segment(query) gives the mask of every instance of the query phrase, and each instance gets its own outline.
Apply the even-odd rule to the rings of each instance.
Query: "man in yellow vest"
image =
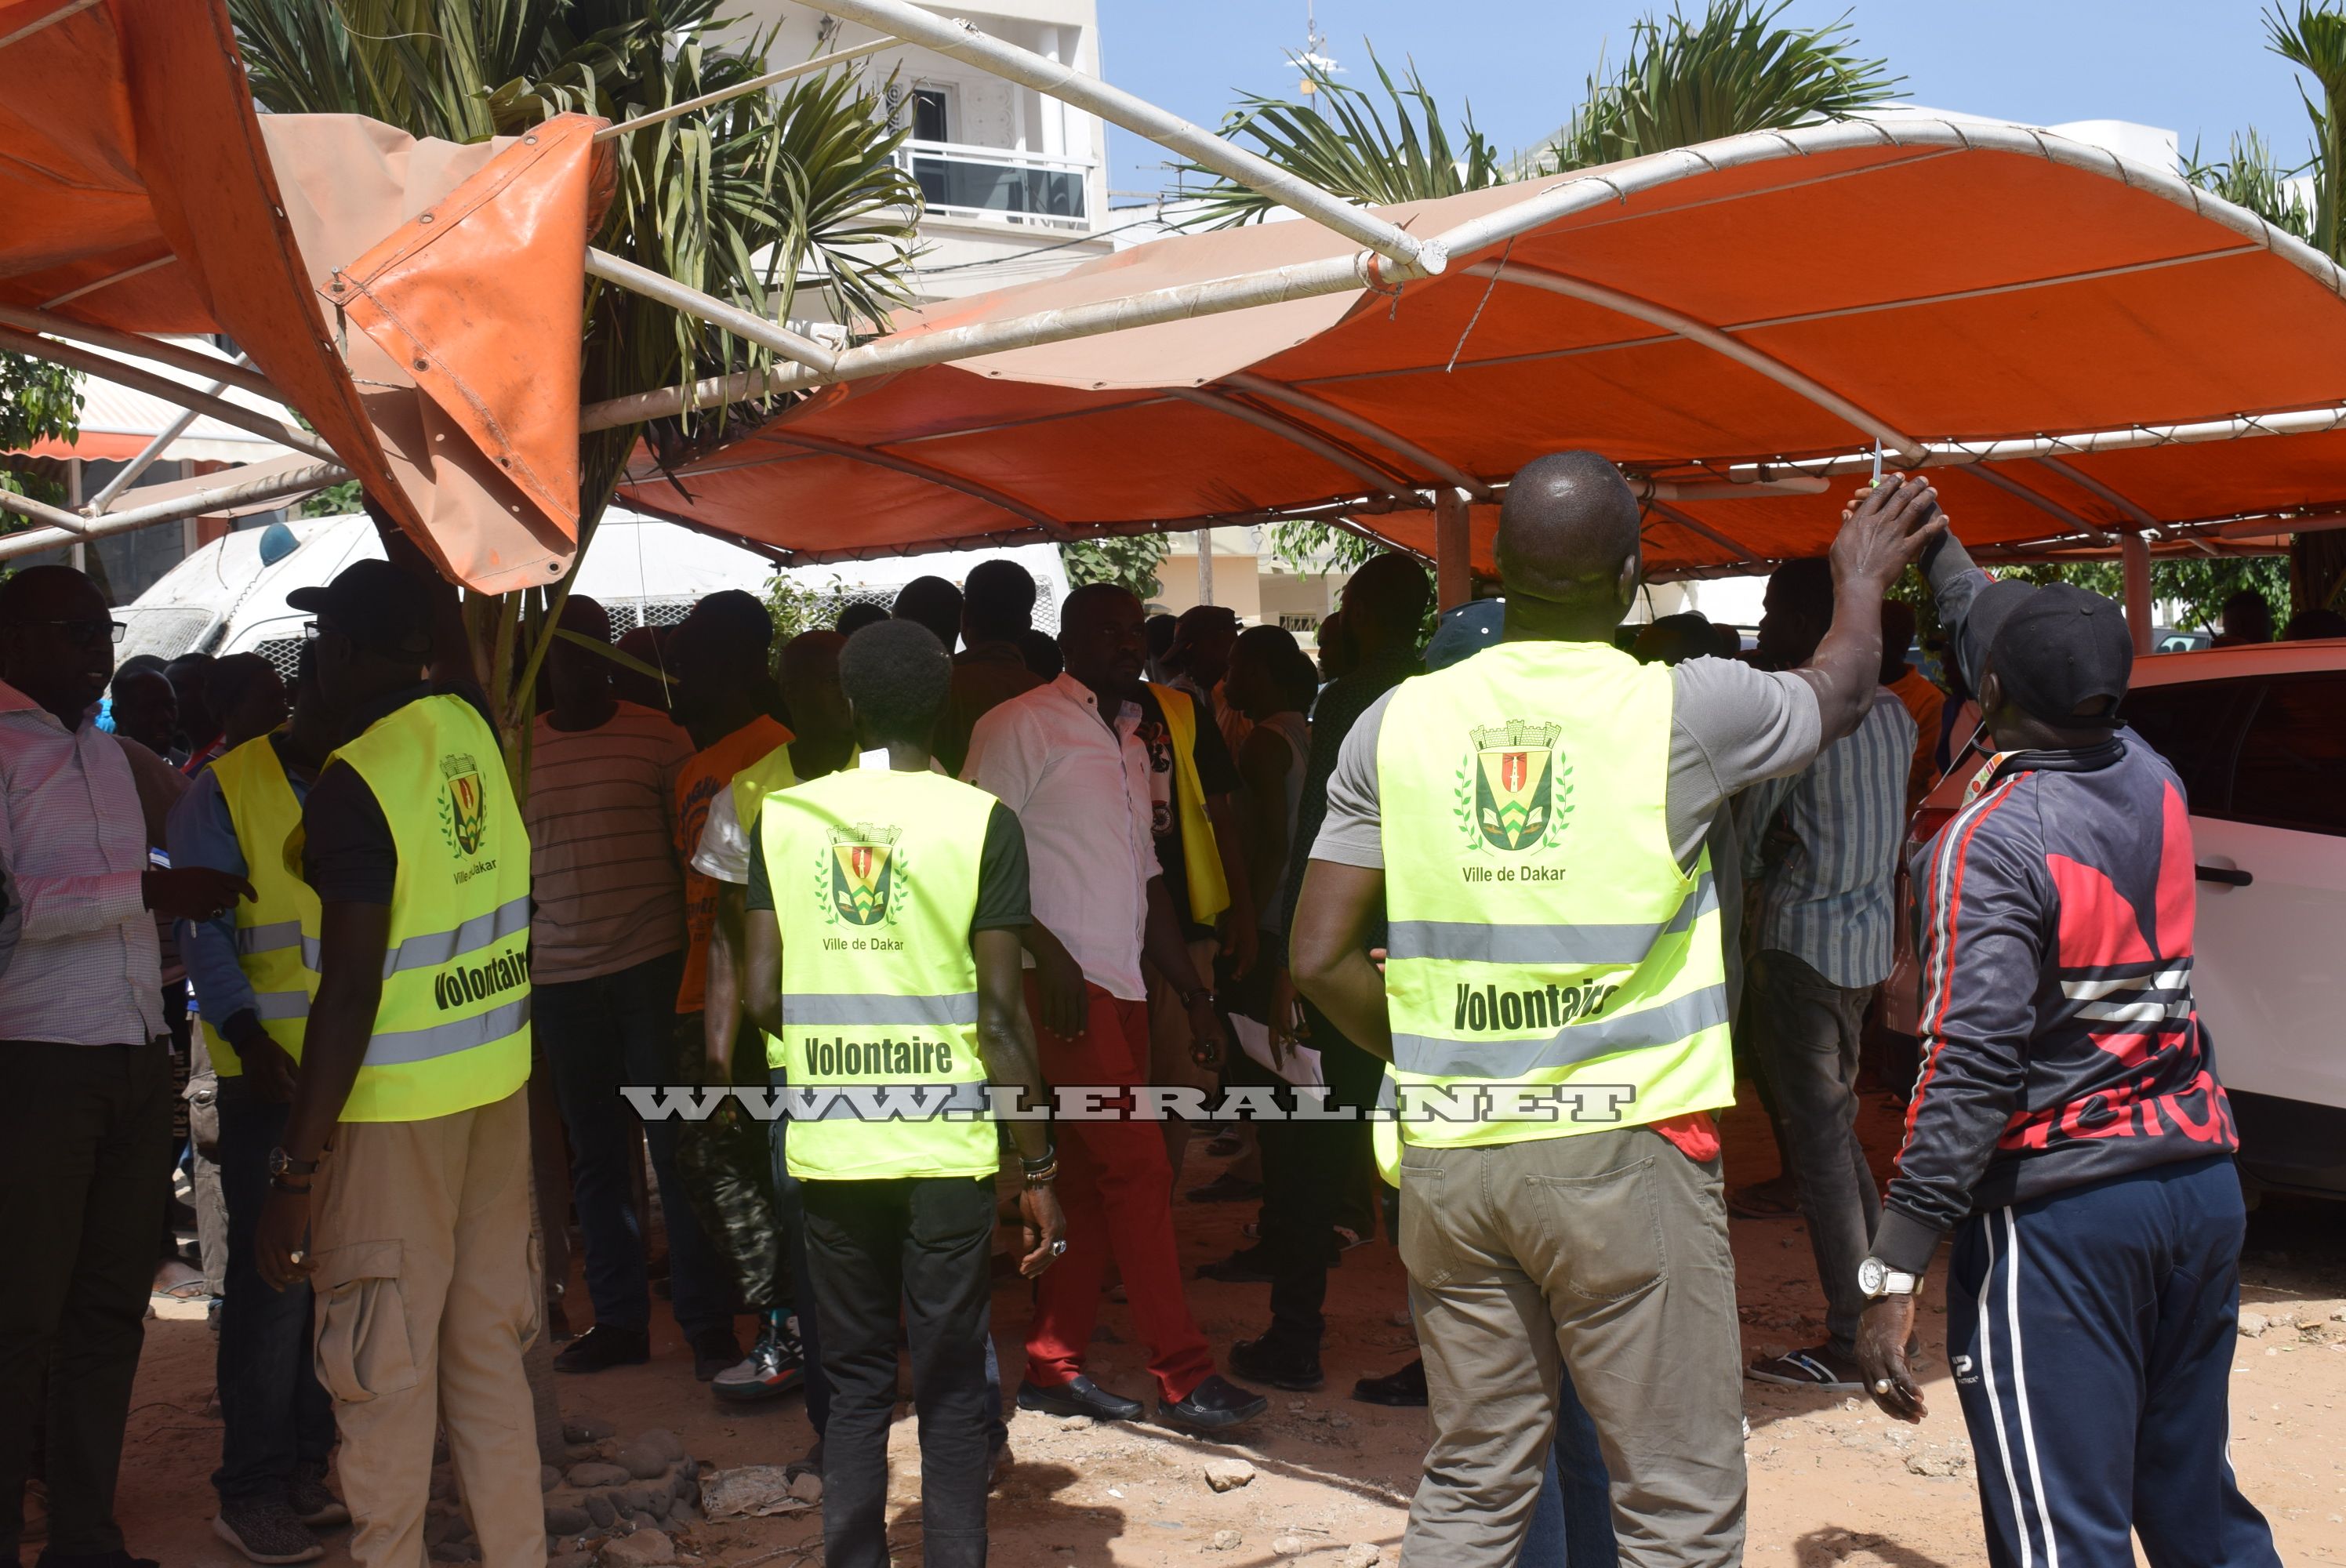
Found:
[[[299,1561],[324,1554],[310,1528],[347,1522],[350,1516],[323,1483],[334,1436],[332,1405],[313,1369],[311,1292],[306,1283],[271,1291],[256,1270],[255,1238],[269,1189],[268,1154],[284,1136],[316,975],[313,962],[320,934],[318,897],[286,864],[285,845],[300,825],[302,800],[338,735],[314,672],[314,645],[306,645],[290,725],[233,746],[194,779],[168,819],[169,846],[174,865],[210,867],[250,880],[258,896],[209,921],[180,922],[179,937],[210,1062],[218,1076],[219,1162],[227,1215],[227,1265],[217,1353],[223,1448],[213,1482],[220,1502],[213,1531],[254,1561]]]
[[[1639,505],[1617,472],[1597,453],[1543,457],[1515,475],[1502,509],[1496,552],[1506,595],[1504,640],[1474,658],[1404,683],[1364,715],[1345,741],[1295,914],[1290,953],[1295,983],[1348,1037],[1391,1062],[1400,1121],[1401,1244],[1423,1355],[1434,1435],[1404,1539],[1404,1561],[1461,1568],[1516,1562],[1555,1424],[1559,1370],[1566,1369],[1598,1429],[1624,1563],[1723,1565],[1740,1560],[1744,1509],[1740,1347],[1712,1112],[1733,1100],[1719,903],[1702,841],[1725,798],[1760,779],[1798,770],[1862,719],[1877,687],[1883,591],[1943,524],[1922,481],[1886,484],[1856,507],[1834,545],[1835,621],[1806,667],[1773,675],[1719,659],[1642,667],[1613,643],[1640,580]],[[1379,912],[1389,921],[1383,972],[1366,951]]]
[[[821,1354],[832,1393],[823,1451],[825,1560],[830,1568],[886,1568],[887,1432],[896,1395],[898,1314],[907,1326],[923,1457],[923,1556],[931,1568],[977,1568],[985,1562],[989,1417],[985,1369],[998,1125],[989,1116],[989,1083],[1042,1102],[1035,1039],[1024,1003],[1021,952],[1030,911],[1024,838],[1017,817],[989,794],[931,770],[930,738],[951,684],[952,662],[932,632],[899,618],[859,631],[841,657],[841,676],[864,747],[886,748],[887,768],[836,773],[769,794],[759,817],[745,923],[745,1007],[752,1022],[781,1041],[787,1072],[788,1168],[801,1183]],[[1046,1123],[1009,1121],[1024,1165],[1022,1274],[1037,1278],[1066,1247]]]
[[[342,717],[343,736],[303,803],[301,835],[288,850],[320,901],[318,981],[283,1143],[270,1154],[271,1186],[257,1244],[262,1278],[280,1288],[306,1277],[317,1294],[316,1359],[342,1436],[338,1470],[357,1529],[350,1548],[359,1564],[420,1565],[435,1432],[443,1424],[484,1568],[543,1564],[545,1542],[534,1416],[521,1357],[539,1329],[540,1288],[530,1235],[530,1138],[524,1089],[530,1060],[530,844],[493,728],[471,700],[423,681],[433,653],[433,586],[385,562],[365,561],[288,602],[314,615],[317,677]]]

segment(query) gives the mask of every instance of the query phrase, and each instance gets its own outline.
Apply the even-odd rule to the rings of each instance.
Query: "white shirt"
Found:
[[[963,779],[997,797],[1018,816],[1026,839],[1034,917],[1055,934],[1079,963],[1087,981],[1120,999],[1137,1002],[1147,997],[1140,965],[1148,880],[1159,874],[1153,837],[1149,758],[1137,733],[1142,714],[1136,702],[1122,702],[1113,732],[1104,721],[1093,691],[1065,673],[1052,682],[999,705],[978,719]]]
[[[0,849],[23,906],[15,949],[0,978],[0,1039],[105,1044],[141,1044],[167,1033],[160,1008],[161,967],[155,920],[144,906],[141,879],[147,869],[149,835],[132,769],[121,742],[85,720],[70,734],[53,715],[5,683],[0,683]]]

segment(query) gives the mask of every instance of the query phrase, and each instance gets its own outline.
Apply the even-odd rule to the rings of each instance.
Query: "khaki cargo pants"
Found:
[[[538,1333],[541,1285],[530,1234],[530,1135],[525,1090],[470,1111],[415,1123],[342,1123],[318,1177],[311,1237],[315,1257],[317,1375],[332,1397],[342,1441],[338,1473],[356,1525],[350,1553],[363,1568],[425,1568],[423,1532],[436,1430],[444,1423],[461,1494],[480,1542],[484,1568],[536,1568],[546,1561],[538,1450],[522,1353]]]
[[[1620,1561],[1636,1568],[1730,1564],[1741,1561],[1746,1495],[1739,1319],[1718,1162],[1697,1165],[1658,1134],[1641,1127],[1473,1148],[1403,1147],[1400,1238],[1428,1381],[1433,1437],[1402,1543],[1404,1568],[1498,1568],[1515,1563],[1534,1509],[1555,1424],[1561,1363],[1596,1424],[1608,1472]]]

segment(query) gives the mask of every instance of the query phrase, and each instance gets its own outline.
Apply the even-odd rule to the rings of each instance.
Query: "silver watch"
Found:
[[[1879,1258],[1868,1256],[1858,1267],[1858,1282],[1862,1295],[1870,1301],[1892,1295],[1912,1295],[1917,1288],[1918,1278],[1913,1274],[1892,1268]]]

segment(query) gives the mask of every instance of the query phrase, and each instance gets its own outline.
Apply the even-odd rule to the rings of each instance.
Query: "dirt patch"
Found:
[[[1010,1424],[1015,1464],[995,1492],[990,1516],[994,1561],[1022,1568],[1052,1563],[1257,1567],[1300,1560],[1321,1568],[1394,1560],[1427,1438],[1423,1412],[1360,1405],[1347,1398],[1354,1379],[1390,1371],[1415,1353],[1410,1330],[1392,1320],[1405,1302],[1405,1278],[1392,1248],[1380,1241],[1351,1250],[1331,1276],[1325,1389],[1309,1396],[1273,1394],[1270,1414],[1229,1444],[1206,1444],[1147,1426],[1084,1425],[1019,1411]],[[1745,1384],[1750,1470],[1749,1562],[1811,1568],[1976,1568],[1986,1561],[1979,1522],[1975,1465],[1946,1372],[1936,1276],[1926,1322],[1928,1420],[1911,1430],[1851,1400]],[[2232,1458],[2246,1492],[2273,1522],[2283,1559],[2299,1563],[2346,1561],[2346,1207],[2273,1200],[2251,1219],[2243,1308],[2265,1318],[2262,1333],[2239,1339],[2234,1378]],[[150,1324],[125,1456],[119,1513],[132,1548],[178,1568],[232,1568],[237,1560],[209,1532],[219,1424],[204,1413],[213,1385],[213,1342],[197,1305]],[[783,1463],[806,1451],[812,1435],[797,1400],[748,1413],[714,1405],[669,1320],[656,1318],[652,1363],[560,1382],[566,1417],[597,1419],[624,1436],[659,1427],[676,1432],[695,1457],[722,1466]],[[1815,1342],[1823,1306],[1799,1220],[1733,1222],[1747,1353]],[[679,1556],[739,1567],[820,1562],[820,1516],[810,1514],[694,1524],[678,1536]],[[1267,1286],[1191,1283],[1192,1308],[1218,1349],[1267,1325]],[[1177,1206],[1183,1258],[1188,1268],[1240,1247],[1252,1205]],[[1106,1305],[1089,1369],[1101,1383],[1140,1398],[1149,1380],[1125,1308]],[[919,1540],[918,1448],[908,1407],[892,1437],[892,1541],[901,1554]],[[1775,1155],[1755,1109],[1728,1118],[1729,1173],[1737,1183],[1772,1174]],[[996,1287],[994,1320],[1005,1379],[1015,1384],[1028,1288],[1013,1279]],[[1862,1128],[1880,1162],[1895,1142],[1895,1115],[1877,1097],[1867,1100]],[[1253,1480],[1219,1493],[1205,1480],[1208,1461],[1224,1456],[1250,1462]],[[1189,1185],[1215,1174],[1193,1141]],[[326,1564],[348,1562],[338,1533]]]

